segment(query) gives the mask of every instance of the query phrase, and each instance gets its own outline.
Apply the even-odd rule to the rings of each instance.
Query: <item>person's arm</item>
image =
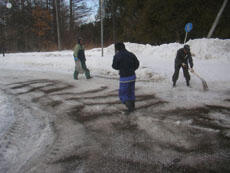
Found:
[[[119,70],[120,68],[118,57],[115,55],[113,59],[112,68],[116,70]]]
[[[175,60],[175,65],[181,65],[182,62],[181,61],[182,52],[179,50],[178,49]]]
[[[135,55],[134,56],[134,66],[135,70],[138,69],[139,65],[139,61]]]
[[[78,58],[78,53],[80,48],[79,44],[77,44],[74,49],[74,53],[73,54],[74,58]]]
[[[193,60],[190,52],[188,55],[188,57],[189,63],[191,68],[193,68]]]

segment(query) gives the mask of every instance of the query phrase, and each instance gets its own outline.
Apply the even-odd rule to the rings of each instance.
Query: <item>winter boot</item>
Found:
[[[125,104],[128,109],[126,113],[128,114],[134,111],[134,109],[132,101],[126,101]]]
[[[173,82],[173,87],[176,87],[176,82]]]
[[[92,78],[90,75],[90,73],[88,69],[85,73],[86,79],[88,79]]]
[[[73,76],[75,80],[78,80],[78,72],[76,71],[75,70]]]
[[[186,81],[186,84],[189,88],[190,86],[190,85],[189,81]]]
[[[133,100],[131,101],[132,105],[132,111],[136,110],[135,109],[135,100]]]

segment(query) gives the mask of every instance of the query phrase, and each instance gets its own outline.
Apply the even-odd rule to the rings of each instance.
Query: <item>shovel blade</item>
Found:
[[[208,90],[208,86],[205,80],[202,80],[203,90],[206,91]]]

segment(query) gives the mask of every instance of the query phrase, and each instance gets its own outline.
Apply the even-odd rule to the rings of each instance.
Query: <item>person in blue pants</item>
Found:
[[[134,111],[135,109],[135,84],[136,76],[135,71],[138,69],[139,65],[139,61],[136,56],[132,53],[126,50],[124,43],[120,42],[115,44],[115,49],[116,53],[113,58],[112,68],[116,70],[119,70],[120,79],[119,96],[120,99],[123,104],[125,104],[128,109],[127,112],[127,114]]]

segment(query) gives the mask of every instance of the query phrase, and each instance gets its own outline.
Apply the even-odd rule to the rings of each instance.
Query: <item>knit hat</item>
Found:
[[[125,47],[124,43],[120,42],[115,44],[115,50],[117,51],[121,51],[119,50],[125,49]]]
[[[80,41],[84,40],[81,38],[83,37],[79,37],[78,36],[77,41],[80,45]]]
[[[184,44],[184,49],[189,52],[190,50],[190,46],[186,44],[185,46]]]

